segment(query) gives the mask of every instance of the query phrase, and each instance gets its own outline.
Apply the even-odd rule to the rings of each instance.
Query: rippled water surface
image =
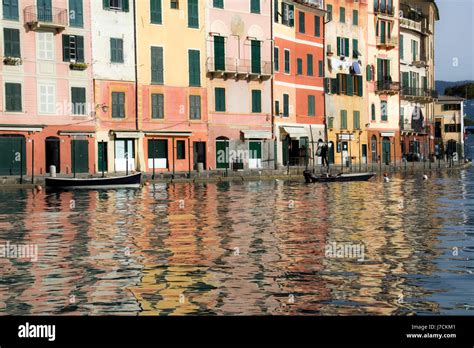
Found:
[[[0,314],[136,315],[235,314],[243,315],[292,314],[328,315],[383,314],[474,314],[474,169],[448,174],[433,174],[427,182],[418,177],[395,178],[388,184],[382,182],[308,185],[298,182],[269,181],[241,183],[155,185],[138,190],[91,192],[38,193],[27,190],[0,190],[0,244],[33,244],[38,246],[38,262],[22,259],[0,258]],[[326,255],[325,246],[333,243],[363,245],[365,253],[363,261],[352,258],[337,258]]]

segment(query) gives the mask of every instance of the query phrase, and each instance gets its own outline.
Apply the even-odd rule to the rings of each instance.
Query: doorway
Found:
[[[391,143],[389,138],[385,137],[382,140],[382,153],[383,163],[386,163],[384,164],[389,165],[391,161]]]
[[[72,170],[75,173],[89,173],[88,160],[89,162],[88,155],[88,144],[89,144],[87,140],[71,140],[71,148]]]
[[[59,138],[55,137],[49,137],[45,139],[46,167],[46,173],[50,173],[50,166],[54,165],[56,168],[56,173],[60,173],[61,172],[60,163],[60,142]]]

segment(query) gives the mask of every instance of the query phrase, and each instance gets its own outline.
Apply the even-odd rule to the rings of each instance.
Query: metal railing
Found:
[[[394,82],[389,79],[382,79],[384,80],[380,80],[376,81],[376,84],[377,92],[390,91],[395,92],[399,92],[400,90],[400,83],[398,82]]]
[[[295,2],[300,4],[307,5],[313,7],[320,8],[318,9],[323,9],[323,0],[295,0]]]
[[[248,59],[227,58],[221,59],[217,59],[214,57],[209,57],[207,60],[207,71],[211,73],[223,73],[263,75],[272,75],[272,66],[271,62],[267,61],[259,61],[259,64],[252,63],[252,60]]]
[[[398,44],[398,38],[396,37],[378,36],[376,38],[376,42],[377,46],[385,46],[396,47]]]
[[[68,14],[67,9],[59,8],[51,7],[53,8],[43,8],[39,7],[32,5],[34,6],[29,6],[24,9],[24,13],[25,23],[29,24],[38,23],[47,23],[52,24],[56,26],[60,26],[64,27],[68,25]]]
[[[435,90],[423,88],[409,87],[402,87],[401,90],[401,95],[404,96],[420,97],[437,99],[438,97],[438,92]]]
[[[382,4],[379,5],[378,1],[374,1],[374,12],[377,13],[385,14],[391,16],[393,16],[395,11],[394,5]]]

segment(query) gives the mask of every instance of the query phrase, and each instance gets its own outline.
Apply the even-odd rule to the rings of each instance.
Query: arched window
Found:
[[[375,105],[376,104],[372,103],[371,108],[371,119],[372,121],[376,121],[376,116]]]

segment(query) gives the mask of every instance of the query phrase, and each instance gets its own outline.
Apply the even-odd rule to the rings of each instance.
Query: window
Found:
[[[367,81],[371,81],[373,80],[373,76],[372,67],[371,65],[367,65],[366,68],[366,77]]]
[[[278,47],[274,47],[274,69],[275,71],[279,71],[279,49]]]
[[[404,37],[401,33],[400,35],[400,59],[403,60],[404,58]]]
[[[189,85],[192,86],[200,86],[201,84],[200,63],[200,51],[198,50],[190,50],[188,51],[189,77]]]
[[[215,111],[218,112],[225,112],[226,110],[226,101],[225,88],[215,88]]]
[[[177,158],[178,160],[182,160],[186,159],[185,152],[185,141],[183,140],[177,140],[176,144],[177,154]]]
[[[323,62],[324,61],[320,60],[318,62],[318,75],[319,77],[323,77],[324,75],[324,69]]]
[[[69,0],[69,25],[72,27],[83,27],[84,23],[83,18],[83,0]]]
[[[3,0],[3,18],[6,19],[13,20],[17,20],[19,19],[18,14],[18,0]]]
[[[340,7],[340,21],[341,23],[345,23],[345,9],[344,7]]]
[[[261,94],[261,90],[252,90],[252,113],[261,113],[262,111],[262,105]]]
[[[286,74],[290,74],[290,51],[285,49],[284,56],[285,72]]]
[[[214,8],[218,8],[223,9],[224,7],[224,0],[213,0],[213,6]]]
[[[273,0],[274,6],[273,10],[274,16],[274,21],[275,23],[279,23],[279,7],[278,0]]]
[[[307,75],[309,76],[313,76],[313,55],[311,54],[307,54]]]
[[[214,67],[216,71],[224,71],[225,69],[225,38],[222,36],[215,35],[217,36],[214,36]]]
[[[84,40],[83,36],[69,35],[62,35],[63,53],[63,62],[84,62]]]
[[[123,49],[123,40],[118,38],[111,38],[110,40],[111,58],[111,62],[116,63],[122,63],[124,62]]]
[[[199,13],[198,0],[188,0],[188,27],[191,28],[199,28]]]
[[[189,107],[190,115],[190,119],[197,120],[201,119],[201,96],[199,95],[190,95],[189,98],[189,102],[190,106]]]
[[[387,103],[386,101],[382,101],[381,104],[381,119],[382,121],[386,121],[388,120],[387,113]]]
[[[3,33],[4,31],[4,56],[7,57],[14,57],[19,58],[21,57],[20,48],[20,32],[18,29],[14,29],[4,28]]]
[[[359,55],[358,46],[358,41],[357,39],[353,39],[352,41],[353,45],[353,49],[352,58],[357,59],[358,59]]]
[[[36,33],[37,37],[37,48],[38,46],[37,55],[39,60],[54,60],[54,34],[51,32],[38,32]]]
[[[359,75],[353,75],[354,82],[353,86],[354,90],[353,91],[353,95],[359,96],[363,96],[363,77]]]
[[[283,117],[289,117],[289,95],[287,94],[283,94]]]
[[[274,105],[275,111],[274,109],[275,116],[280,116],[280,103],[277,99],[275,102],[275,107]]]
[[[332,16],[333,6],[329,4],[327,4],[327,21],[332,21]]]
[[[295,26],[294,25],[294,5],[291,5],[281,1],[282,24],[291,27]]]
[[[372,103],[371,108],[371,121],[376,121],[376,110],[375,105],[376,104]]]
[[[347,110],[341,110],[340,113],[340,119],[341,117],[340,124],[340,128],[343,129],[347,129]]]
[[[151,47],[151,80],[152,84],[163,84],[164,82],[163,56],[163,47]]]
[[[305,33],[305,13],[301,11],[299,11],[299,32],[301,33]]]
[[[107,10],[111,10],[127,12],[129,11],[129,0],[103,0],[103,8]]]
[[[22,110],[22,98],[21,91],[22,87],[21,84],[17,83],[6,83],[5,86],[5,111],[10,112],[21,112]]]
[[[252,73],[256,74],[260,74],[261,72],[261,41],[256,40],[252,40],[251,43],[251,69]]]
[[[162,24],[162,0],[150,0],[150,20],[152,24]]]
[[[86,115],[86,88],[80,87],[72,87],[71,90],[72,115]]]
[[[303,60],[300,58],[298,58],[297,61],[297,75],[302,75],[303,73]]]
[[[337,55],[340,56],[344,56],[349,57],[349,38],[337,37]]]
[[[179,9],[179,0],[171,0],[170,3],[170,8],[173,9]]]
[[[353,128],[356,129],[360,129],[360,112],[358,111],[353,111]]]
[[[334,119],[333,117],[329,117],[328,120],[328,128],[330,129],[334,128]]]
[[[259,14],[260,12],[260,0],[250,0],[250,9],[251,13]]]
[[[353,25],[357,26],[358,24],[358,19],[359,15],[358,10],[353,10]]]
[[[112,118],[124,118],[125,116],[125,93],[123,92],[112,92]]]
[[[308,95],[308,116],[315,116],[315,96],[313,95]]]
[[[55,89],[56,89],[54,84],[39,84],[39,113],[44,114],[55,114],[55,102],[56,98]]]
[[[418,42],[415,40],[411,40],[412,57],[412,61],[416,61],[418,56]]]
[[[152,109],[151,115],[152,119],[164,119],[164,94],[158,93],[151,95],[151,111]]]
[[[317,37],[320,37],[321,35],[321,25],[320,18],[319,16],[315,16],[314,19],[315,31],[314,35]]]

